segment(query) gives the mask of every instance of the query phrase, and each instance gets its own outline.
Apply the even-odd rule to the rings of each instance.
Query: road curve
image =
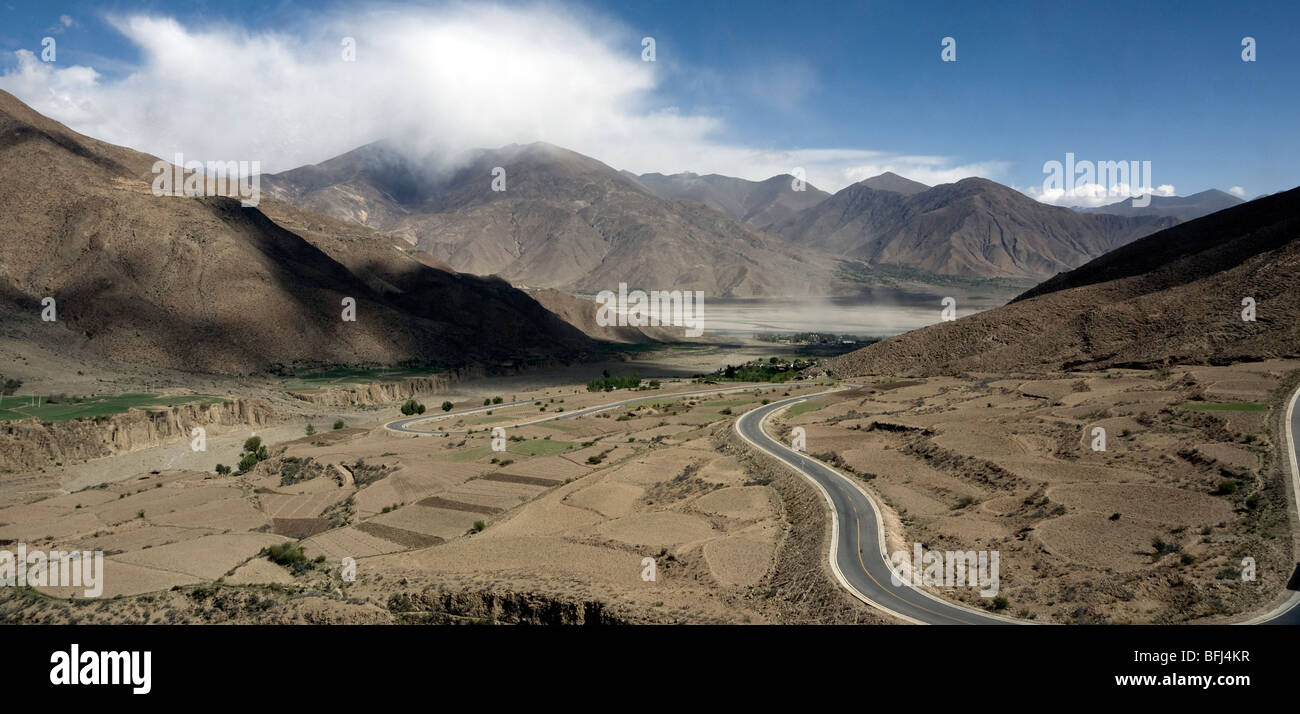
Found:
[[[1286,437],[1288,458],[1287,466],[1291,480],[1291,488],[1297,510],[1300,514],[1300,467],[1297,460],[1296,444],[1300,442],[1300,411],[1296,410],[1297,401],[1300,397],[1300,388],[1297,388],[1288,401],[1284,424],[1287,432]],[[1287,599],[1271,611],[1242,623],[1243,624],[1300,625],[1300,592],[1292,591]]]
[[[507,428],[516,428],[554,420],[570,419],[601,412],[638,402],[753,390],[773,386],[762,384],[753,383],[742,386],[736,386],[686,392],[655,392],[606,404],[589,407],[569,412],[558,412],[519,423],[508,425],[498,425]],[[386,429],[396,432],[423,435],[461,434],[469,430],[421,430],[412,428],[413,424],[432,421],[436,421],[536,402],[539,399],[528,399],[507,403],[497,404],[441,414],[423,415],[395,420],[384,424]]]
[[[830,563],[838,583],[863,602],[907,622],[918,624],[1029,624],[947,601],[909,584],[892,585],[882,522],[873,499],[852,478],[769,437],[762,429],[767,418],[781,409],[816,396],[832,393],[836,390],[798,396],[758,407],[735,419],[735,430],[748,444],[779,460],[813,482],[828,503],[832,516],[832,537]],[[649,394],[569,412],[555,413],[508,426],[514,428],[553,420],[572,419],[643,401],[746,391],[765,386],[757,383],[748,385],[687,392]],[[529,399],[448,413],[404,418],[385,423],[385,428],[395,432],[422,435],[460,434],[468,430],[427,431],[411,428],[414,424],[440,420],[535,402]],[[1300,467],[1295,446],[1300,442],[1300,412],[1295,408],[1300,397],[1298,388],[1288,402],[1286,418],[1290,475],[1295,501],[1300,509]],[[1292,592],[1287,600],[1269,612],[1240,624],[1300,624],[1300,592]]]
[[[907,584],[892,586],[879,511],[870,496],[849,477],[770,438],[763,430],[765,420],[779,410],[819,394],[790,398],[751,410],[736,420],[735,427],[740,436],[756,448],[778,459],[813,482],[822,493],[831,509],[833,523],[830,559],[833,571],[840,584],[866,603],[906,621],[923,624],[1028,624],[953,604]],[[1295,502],[1300,510],[1300,462],[1295,445],[1300,442],[1300,411],[1296,407],[1300,392],[1299,387],[1288,402],[1286,417],[1290,480]],[[1293,592],[1283,603],[1266,613],[1240,624],[1300,625],[1300,592]]]
[[[819,394],[789,398],[751,410],[736,420],[735,427],[740,436],[756,448],[781,461],[813,482],[827,500],[832,516],[831,567],[840,584],[861,600],[902,620],[917,624],[1021,624],[1014,620],[948,602],[907,583],[897,586],[891,585],[891,571],[885,551],[883,527],[877,508],[869,495],[848,476],[769,437],[763,430],[763,421],[779,410]]]

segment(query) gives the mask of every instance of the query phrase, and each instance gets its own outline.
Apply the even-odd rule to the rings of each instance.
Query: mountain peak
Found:
[[[890,191],[906,195],[912,195],[927,190],[929,186],[898,175],[892,172],[887,171],[881,174],[860,181],[856,185],[877,190]]]
[[[1217,189],[1210,189],[1186,196],[1166,196],[1152,195],[1146,206],[1136,206],[1133,198],[1126,198],[1115,203],[1093,208],[1075,209],[1089,213],[1106,213],[1125,216],[1151,215],[1172,217],[1182,221],[1191,220],[1244,203],[1243,199]]]

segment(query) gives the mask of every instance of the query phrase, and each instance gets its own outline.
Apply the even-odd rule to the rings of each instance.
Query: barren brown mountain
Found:
[[[836,279],[835,258],[814,251],[793,250],[778,239],[750,228],[693,201],[673,201],[660,198],[638,182],[592,158],[542,142],[474,152],[455,168],[438,174],[431,163],[407,158],[384,143],[375,143],[321,163],[266,177],[265,185],[272,194],[308,208],[403,238],[459,271],[499,275],[515,283],[579,292],[616,289],[620,282],[646,289],[695,289],[709,296],[822,295],[850,292],[852,288]],[[493,190],[494,169],[504,169],[504,190]]]
[[[1242,203],[1242,199],[1219,190],[1211,189],[1187,196],[1151,196],[1148,205],[1140,207],[1134,205],[1135,200],[1131,198],[1096,208],[1077,209],[1085,213],[1101,213],[1125,216],[1167,216],[1183,221],[1195,219]]]
[[[881,174],[858,182],[857,185],[876,190],[890,191],[909,196],[927,190],[931,187],[919,182],[908,179],[891,172],[886,172]]]
[[[629,173],[629,176],[662,198],[673,200],[685,200],[703,204],[732,219],[758,229],[765,229],[829,198],[830,194],[804,182],[801,190],[795,190],[794,176],[787,174],[778,175],[762,181],[753,181],[714,174],[701,176],[693,173],[668,174],[652,173],[637,176]]]
[[[1003,307],[906,333],[829,361],[823,366],[836,376],[871,374],[922,374],[1043,368],[1083,369],[1176,363],[1217,364],[1300,354],[1300,322],[1295,321],[1295,306],[1300,303],[1300,189],[1293,189],[1191,221],[1128,244],[1077,269],[1044,282]],[[1255,321],[1243,320],[1246,299],[1254,304]]]
[[[906,267],[934,274],[978,278],[1026,278],[1040,280],[1083,263],[1132,240],[1176,223],[1172,218],[1080,214],[1069,209],[1045,205],[1013,189],[982,178],[971,178],[918,191],[916,184],[896,176],[887,181],[877,177],[849,186],[822,202],[772,227],[774,232],[799,245],[877,264]]]
[[[155,197],[151,190],[153,157],[82,136],[35,112],[8,93],[0,92],[0,168],[6,177],[0,195],[0,316],[15,323],[37,321],[44,297],[56,299],[57,322],[39,323],[40,329],[75,334],[96,354],[124,362],[214,372],[254,371],[276,363],[500,362],[572,356],[590,347],[590,340],[503,281],[451,273],[375,234],[264,200],[260,210],[223,197]],[[342,300],[356,298],[356,320],[344,322]],[[295,232],[267,217],[270,213],[296,223]]]

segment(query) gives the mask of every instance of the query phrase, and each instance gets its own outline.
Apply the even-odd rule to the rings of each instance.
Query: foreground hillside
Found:
[[[40,115],[6,93],[0,92],[0,166],[6,177],[0,193],[0,318],[27,338],[65,345],[71,337],[93,354],[122,362],[212,372],[252,372],[279,363],[389,363],[412,361],[456,364],[574,356],[590,346],[590,340],[503,281],[456,274],[394,247],[392,240],[354,229],[269,202],[247,209],[231,198],[156,197],[151,190],[153,157],[90,139]],[[43,299],[55,298],[57,322],[39,322]],[[343,321],[343,298],[355,298],[356,321]],[[300,224],[295,233],[267,215],[277,213]]]
[[[836,376],[871,374],[935,374],[962,371],[993,371],[1026,368],[1099,368],[1179,362],[1213,364],[1300,354],[1300,324],[1294,320],[1294,307],[1300,300],[1300,189],[1293,189],[1213,214],[1143,238],[1036,287],[1004,307],[910,332],[826,362],[823,367]],[[1243,321],[1243,298],[1254,299],[1257,320]]]

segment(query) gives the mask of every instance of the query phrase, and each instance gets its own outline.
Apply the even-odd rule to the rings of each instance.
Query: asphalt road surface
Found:
[[[823,494],[833,514],[831,566],[840,584],[866,603],[908,621],[924,624],[1011,624],[1017,621],[937,599],[904,581],[900,586],[892,583],[889,561],[883,547],[884,535],[879,514],[870,497],[850,477],[767,436],[762,427],[764,420],[779,410],[817,395],[805,395],[780,401],[751,410],[737,419],[735,426],[741,437],[757,448],[780,460],[813,482]],[[1296,503],[1300,504],[1300,467],[1297,462],[1296,444],[1300,442],[1300,410],[1295,409],[1300,393],[1299,388],[1289,400],[1287,413],[1290,480]],[[1292,591],[1289,598],[1269,612],[1246,621],[1242,624],[1300,624],[1300,592]],[[1291,578],[1292,587],[1300,586],[1300,571]]]
[[[766,418],[783,408],[819,395],[800,395],[750,410],[734,422],[739,435],[751,445],[790,466],[815,484],[829,505],[833,519],[831,567],[840,584],[865,603],[905,621],[921,624],[1024,624],[1010,618],[945,601],[905,582],[895,586],[891,581],[891,569],[884,548],[884,535],[880,516],[870,496],[848,476],[769,437],[761,428]],[[638,402],[752,390],[761,384],[682,392],[649,394],[567,412],[550,414],[513,425],[509,428],[598,413]],[[426,435],[457,434],[468,430],[420,430],[413,425],[537,402],[530,399],[453,412],[404,418],[387,423],[384,427],[395,432]],[[1295,409],[1300,389],[1289,400],[1287,415],[1291,484],[1296,500],[1300,504],[1300,468],[1297,464],[1296,444],[1300,442],[1300,410]],[[1243,624],[1300,624],[1300,592],[1292,591],[1289,598],[1270,612],[1247,621]]]
[[[798,471],[817,486],[829,504],[833,517],[831,560],[832,568],[841,584],[857,597],[870,605],[904,620],[920,624],[1015,624],[1015,621],[941,600],[906,582],[896,586],[891,583],[891,570],[883,549],[884,534],[878,512],[868,495],[847,476],[768,437],[762,429],[763,421],[776,411],[816,395],[806,395],[775,402],[747,412],[736,421],[736,429],[743,439]]]

